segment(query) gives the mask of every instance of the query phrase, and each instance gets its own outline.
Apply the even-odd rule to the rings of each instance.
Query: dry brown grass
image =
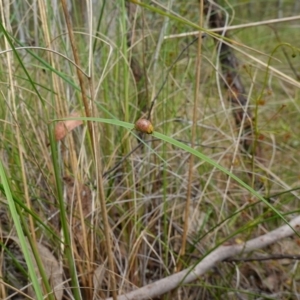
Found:
[[[24,219],[23,228],[29,230],[33,242],[49,249],[61,267],[63,299],[96,299],[102,299],[126,293],[169,276],[198,263],[200,259],[221,245],[237,245],[270,232],[284,224],[281,217],[219,169],[196,157],[190,164],[191,154],[151,135],[140,135],[146,144],[137,139],[137,132],[99,122],[85,124],[75,129],[58,142],[51,140],[49,133],[53,132],[57,120],[78,112],[83,116],[110,118],[133,123],[139,118],[148,114],[147,108],[154,104],[151,117],[155,130],[190,145],[228,170],[256,190],[288,220],[298,214],[299,158],[299,84],[296,72],[299,68],[297,37],[297,15],[300,9],[294,1],[284,0],[281,9],[270,0],[255,3],[219,2],[227,11],[231,46],[240,63],[238,71],[247,91],[248,104],[255,118],[255,137],[261,146],[262,158],[258,159],[241,150],[241,134],[232,116],[234,108],[228,103],[218,60],[218,50],[211,36],[216,31],[207,31],[199,51],[190,34],[199,23],[198,2],[173,2],[168,17],[160,13],[172,2],[142,2],[131,16],[121,2],[109,1],[77,6],[72,2],[65,17],[58,1],[38,1],[33,4],[1,1],[1,23],[12,37],[12,44],[5,38],[1,39],[0,76],[2,104],[0,110],[1,134],[0,158],[5,168],[13,196]],[[299,298],[298,259],[275,260],[221,263],[191,283],[185,284],[152,299],[294,299]],[[17,236],[8,207],[8,198],[1,184],[1,258],[3,280],[20,289],[5,277],[7,261],[12,256],[23,262],[17,251],[5,251],[5,241]],[[300,239],[295,235],[265,247],[254,255],[264,256],[297,254]],[[65,21],[68,14],[73,28],[78,59],[74,60]],[[8,299],[12,290],[3,285],[0,298]],[[200,85],[196,84],[197,59],[201,66]],[[28,281],[27,271],[11,265],[23,275],[24,282]],[[20,42],[27,50],[8,51],[13,45],[17,47]],[[84,72],[80,86],[75,64]],[[258,178],[263,188],[257,189],[252,174]],[[135,70],[130,62],[132,57],[136,60]],[[133,39],[128,43],[128,31]],[[65,57],[75,61],[72,65]]]

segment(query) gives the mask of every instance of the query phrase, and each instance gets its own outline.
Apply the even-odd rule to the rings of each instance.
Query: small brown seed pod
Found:
[[[135,125],[135,129],[138,131],[149,134],[152,134],[154,130],[153,126],[151,122],[149,120],[145,119],[142,118],[137,121],[136,121]]]

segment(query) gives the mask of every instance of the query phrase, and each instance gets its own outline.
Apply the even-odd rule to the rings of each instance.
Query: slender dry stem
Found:
[[[93,122],[88,122],[88,128],[91,140],[93,145],[94,156],[96,163],[97,173],[97,190],[98,190],[101,209],[104,227],[104,230],[106,242],[108,259],[111,277],[112,289],[112,295],[115,300],[117,296],[116,289],[116,281],[114,271],[114,264],[111,239],[111,229],[109,225],[106,206],[103,184],[102,173],[101,155],[99,147],[99,142],[96,143],[96,139],[98,131],[96,126],[93,126]],[[68,11],[67,6],[66,0],[61,0],[65,18],[68,30],[71,46],[73,52],[74,60],[76,65],[80,65],[79,58],[72,27],[71,22]],[[82,73],[80,69],[76,68],[78,78],[81,90],[83,103],[84,105],[86,116],[89,117],[91,116],[87,97],[86,92],[84,85],[84,78]],[[87,266],[90,266],[89,262]]]
[[[196,67],[196,73],[195,77],[196,77],[194,98],[193,117],[192,130],[191,143],[191,147],[194,148],[196,136],[197,115],[197,111],[199,99],[200,85],[201,67],[202,45],[202,34],[203,33],[199,32],[198,39],[198,51]],[[194,156],[190,154],[189,162],[188,181],[186,201],[185,208],[184,228],[183,233],[182,242],[179,259],[179,263],[176,265],[179,271],[181,267],[180,259],[185,253],[189,221],[189,214],[190,202],[192,186],[193,177],[194,161]],[[200,1],[199,16],[200,14],[199,22],[199,26],[202,27],[203,17],[203,0]]]
[[[76,45],[73,31],[71,22],[68,11],[66,0],[61,0],[66,23],[70,40],[72,50],[74,58],[75,63],[76,65],[80,65],[79,57]],[[84,86],[84,78],[83,74],[79,68],[76,68],[77,75],[79,82],[82,96],[82,100],[84,105],[85,111],[87,117],[91,117],[88,100],[85,87]],[[92,133],[93,131],[91,122],[88,122],[88,126],[89,132],[91,139],[93,138],[93,134]]]
[[[274,24],[278,23],[287,22],[298,20],[300,19],[299,15],[295,16],[294,16],[276,19],[272,19],[263,21],[247,23],[248,24],[242,24],[227,26],[215,28],[210,29],[209,32],[222,32],[225,30],[227,31],[232,30],[241,29],[259,26],[266,25]],[[173,34],[168,36],[165,36],[165,39],[177,38],[189,36],[193,36],[198,35],[198,31],[195,31],[191,32],[177,34]]]

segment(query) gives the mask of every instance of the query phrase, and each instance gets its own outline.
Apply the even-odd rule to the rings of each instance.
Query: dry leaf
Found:
[[[49,250],[49,249],[42,245],[43,244],[38,244],[37,246],[47,277],[56,297],[56,300],[61,300],[63,297],[64,288],[63,279],[63,271],[62,266],[53,255]]]
[[[104,265],[105,264],[102,264],[95,269],[93,277],[94,291],[94,297],[92,298],[96,299],[96,297],[102,286],[102,284],[104,277],[106,269]]]
[[[61,140],[71,131],[82,124],[83,124],[83,121],[81,120],[65,120],[67,121],[62,121],[57,123],[55,127],[55,139],[58,140],[56,141]],[[78,112],[74,112],[68,117],[79,117],[79,113]]]
[[[188,234],[191,235],[195,234],[195,233],[199,232],[199,231],[203,225],[204,222],[207,217],[206,213],[200,211],[194,203],[191,203],[189,208],[188,225]],[[185,214],[183,214],[182,219],[184,222],[185,220]]]
[[[270,275],[263,280],[263,285],[271,292],[278,292],[280,285],[280,277],[276,274],[275,273]]]

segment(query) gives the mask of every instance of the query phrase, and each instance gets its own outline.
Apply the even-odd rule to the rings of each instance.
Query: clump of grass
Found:
[[[238,244],[277,228],[297,213],[299,144],[298,137],[298,84],[289,60],[297,70],[298,64],[294,21],[241,29],[231,32],[232,45],[240,62],[239,72],[248,92],[248,106],[254,113],[257,142],[262,145],[263,159],[257,160],[240,149],[239,133],[232,117],[233,107],[226,101],[218,59],[218,52],[211,36],[221,38],[207,29],[199,49],[192,37],[164,38],[174,34],[199,30],[199,23],[198,2],[192,4],[169,1],[167,10],[164,4],[131,3],[102,1],[96,4],[71,4],[64,13],[58,2],[52,6],[39,0],[33,7],[25,3],[6,5],[0,0],[2,32],[0,64],[2,89],[1,124],[1,224],[1,248],[3,260],[14,256],[5,244],[12,235],[19,243],[24,257],[27,269],[16,264],[16,268],[30,285],[31,292],[9,282],[1,290],[1,298],[5,299],[14,292],[27,294],[38,299],[45,297],[60,299],[103,299],[123,294],[191,266],[223,243]],[[220,298],[240,294],[250,298],[260,293],[270,297],[297,294],[297,273],[291,264],[275,261],[268,273],[264,262],[228,264],[221,264],[192,284],[183,285],[160,297],[168,299]],[[293,2],[284,0],[285,5],[275,10],[262,9],[273,5],[273,1],[261,1],[250,7],[247,3],[233,2],[230,7],[224,2],[219,3],[234,25],[264,19],[278,19],[291,15]],[[71,131],[59,141],[54,138],[55,126],[64,120],[80,119],[84,124]],[[51,281],[39,245],[47,248],[52,256],[60,282]],[[133,129],[135,121],[149,114],[155,130],[153,134],[141,134]],[[287,253],[285,242],[268,248],[264,254]],[[265,189],[257,190],[250,174],[258,176]],[[199,84],[195,78],[195,65],[201,56]],[[141,77],[133,67],[132,59],[136,59]],[[296,236],[289,241],[294,247],[298,242]],[[65,21],[70,20],[68,31]],[[192,121],[196,110],[197,120]],[[69,42],[73,32],[74,40]],[[194,161],[189,165],[191,155]]]

